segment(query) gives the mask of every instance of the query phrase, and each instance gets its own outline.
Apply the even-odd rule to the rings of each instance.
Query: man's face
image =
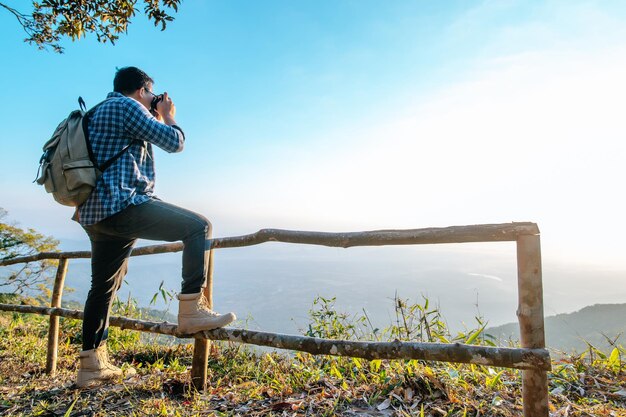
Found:
[[[152,91],[153,87],[153,83],[149,83],[144,87],[142,87],[139,91],[139,99],[140,103],[144,105],[149,111],[151,107],[151,103],[154,96],[154,94]]]

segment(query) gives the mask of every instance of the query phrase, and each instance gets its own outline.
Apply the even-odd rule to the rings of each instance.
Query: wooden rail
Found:
[[[522,396],[525,417],[549,417],[547,372],[550,368],[550,358],[545,346],[541,262],[539,228],[533,223],[508,223],[404,230],[387,230],[341,233],[333,233],[264,229],[252,234],[234,237],[215,238],[207,241],[207,250],[210,250],[208,284],[204,291],[208,300],[212,303],[213,250],[254,245],[266,242],[278,242],[320,245],[338,247],[452,243],[517,241],[518,289],[519,302],[517,312],[520,328],[522,349],[494,348],[467,345],[400,342],[349,342],[224,328],[192,335],[196,339],[192,369],[192,381],[199,390],[205,388],[208,353],[208,340],[226,340],[308,352],[315,354],[328,354],[369,358],[406,358],[478,364],[522,369]],[[58,336],[58,316],[82,318],[82,312],[59,308],[68,259],[91,257],[90,251],[41,253],[31,256],[0,260],[0,266],[50,259],[60,259],[50,308],[23,306],[0,305],[0,310],[19,311],[51,315],[47,369],[51,373],[55,371]],[[111,325],[156,333],[179,335],[174,324],[144,322],[120,317],[111,319]],[[134,249],[131,256],[182,251],[182,243],[169,244],[148,246]]]
[[[494,224],[401,230],[385,230],[358,232],[335,233],[304,231],[296,231],[277,229],[262,229],[255,233],[241,236],[218,238],[207,241],[207,249],[233,248],[255,245],[267,242],[277,242],[319,245],[333,247],[375,246],[392,245],[427,244],[482,242],[515,241],[519,235],[539,235],[539,229],[535,223],[519,223]],[[0,260],[0,266],[5,266],[48,259],[60,259],[91,258],[91,251],[74,251],[72,252],[44,252],[29,256],[10,258]],[[183,250],[183,243],[172,243],[170,244],[152,245],[133,249],[130,256],[138,256],[176,252]]]
[[[545,349],[535,349],[477,346],[458,343],[448,344],[438,343],[351,341],[329,339],[229,328],[223,328],[200,332],[196,334],[179,334],[177,324],[165,322],[155,322],[118,317],[110,317],[110,325],[120,328],[175,336],[182,338],[191,338],[238,342],[282,349],[294,350],[317,354],[357,357],[370,360],[377,359],[412,359],[475,364],[520,369],[550,370],[551,366],[549,352]],[[10,311],[58,316],[76,319],[83,319],[83,311],[58,308],[20,305],[0,304],[0,311]]]

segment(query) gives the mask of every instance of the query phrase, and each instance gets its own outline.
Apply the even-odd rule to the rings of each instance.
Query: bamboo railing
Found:
[[[400,342],[353,342],[225,328],[202,332],[193,335],[179,334],[175,324],[150,322],[119,317],[112,317],[109,324],[126,329],[195,338],[194,354],[191,373],[193,385],[200,390],[206,387],[209,340],[224,340],[320,354],[357,357],[368,359],[415,359],[475,364],[522,369],[522,398],[525,417],[548,417],[548,388],[547,373],[551,365],[549,354],[545,347],[541,259],[539,229],[535,223],[508,223],[405,230],[388,230],[342,233],[331,233],[266,229],[245,236],[217,238],[207,241],[207,250],[210,250],[209,269],[205,291],[208,301],[212,304],[213,254],[214,249],[249,246],[271,241],[341,247],[451,243],[513,241],[517,242],[518,288],[518,304],[517,315],[520,326],[521,348],[488,347],[459,344]],[[50,259],[59,259],[59,263],[50,308],[0,304],[0,311],[12,311],[50,315],[50,326],[46,369],[50,374],[56,371],[59,317],[82,319],[82,312],[60,308],[65,277],[69,259],[90,258],[90,251],[40,253],[32,256],[1,260],[0,266]],[[182,243],[136,247],[130,256],[138,256],[182,251]]]

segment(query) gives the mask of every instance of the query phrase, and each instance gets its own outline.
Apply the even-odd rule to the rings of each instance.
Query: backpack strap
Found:
[[[78,101],[80,109],[84,112],[86,111],[86,104],[82,97],[80,96],[79,95]]]
[[[89,132],[88,125],[91,117],[99,106],[109,100],[109,97],[96,105],[89,110],[85,112],[82,121],[82,126],[86,143],[86,145],[90,160],[100,173],[107,169],[124,154],[136,140],[130,141],[124,148],[111,158],[100,165],[97,163],[89,137]],[[84,112],[86,107],[83,97],[79,97],[79,104]]]
[[[105,162],[105,163],[98,167],[99,172],[103,172],[107,169],[125,153],[136,140],[133,140],[129,143],[120,151],[114,156]]]

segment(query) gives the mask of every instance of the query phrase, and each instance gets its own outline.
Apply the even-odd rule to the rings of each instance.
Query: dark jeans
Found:
[[[83,350],[95,349],[107,338],[110,309],[116,292],[120,287],[127,270],[128,258],[137,238],[153,240],[172,241],[182,240],[184,247],[182,257],[182,294],[198,293],[205,284],[209,258],[205,243],[211,236],[211,223],[204,217],[191,211],[154,199],[139,205],[132,205],[120,212],[96,224],[84,227],[91,241],[92,253],[92,283],[85,305],[83,325]]]

